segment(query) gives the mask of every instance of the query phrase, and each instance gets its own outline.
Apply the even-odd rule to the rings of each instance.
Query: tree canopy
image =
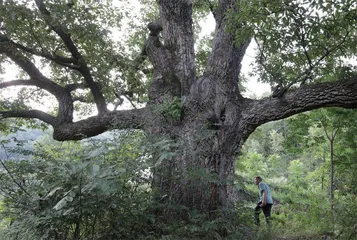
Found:
[[[30,86],[34,88],[22,88],[15,101],[1,100],[1,117],[37,118],[53,126],[56,139],[62,140],[77,139],[99,134],[114,124],[118,128],[147,128],[150,124],[148,120],[153,118],[149,107],[124,111],[108,111],[108,104],[119,106],[125,96],[133,104],[147,99],[151,102],[165,94],[191,99],[195,89],[204,93],[198,83],[201,78],[196,73],[206,74],[214,73],[216,84],[222,80],[222,84],[229,85],[225,75],[235,69],[232,84],[239,82],[240,65],[249,42],[254,39],[258,45],[256,61],[252,72],[260,81],[269,83],[276,88],[272,98],[254,102],[247,114],[274,107],[282,110],[270,116],[266,111],[264,122],[323,106],[355,107],[355,66],[347,60],[354,58],[356,53],[356,3],[352,1],[242,1],[156,1],[141,1],[141,13],[130,13],[125,7],[125,1],[12,1],[2,0],[1,5],[1,63],[12,62],[22,70],[17,79],[4,79],[0,85],[1,89],[17,86]],[[199,19],[206,16],[210,11],[216,19],[216,31],[211,44],[194,50],[195,45],[200,46],[197,32],[201,29]],[[73,114],[81,107],[80,102],[95,104],[98,115],[73,124]],[[29,98],[41,102],[46,95],[51,95],[59,104],[49,112],[36,111],[29,104]],[[159,73],[170,80],[165,86],[153,80]],[[150,61],[143,62],[147,55]],[[146,37],[146,31],[151,33]]]

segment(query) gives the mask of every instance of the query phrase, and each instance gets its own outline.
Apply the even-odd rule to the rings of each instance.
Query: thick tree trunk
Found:
[[[241,125],[240,110],[236,107],[240,105],[235,103],[235,99],[226,98],[222,99],[220,95],[216,94],[215,88],[212,84],[212,78],[201,78],[192,86],[191,91],[192,98],[188,99],[184,102],[184,115],[179,126],[179,130],[175,138],[178,143],[175,148],[175,157],[169,160],[155,171],[156,175],[154,184],[160,191],[162,196],[171,203],[181,205],[189,209],[195,209],[207,214],[214,214],[219,210],[226,209],[234,204],[236,195],[234,187],[234,166],[236,154],[248,136],[256,127],[248,124]],[[217,106],[216,102],[225,103]],[[219,106],[222,110],[216,111]],[[172,132],[167,134],[173,136]]]
[[[201,76],[196,76],[193,22],[192,16],[194,0],[158,0],[161,18],[156,22],[148,25],[150,33],[141,54],[148,56],[154,70],[154,76],[148,90],[149,102],[145,108],[129,110],[108,111],[106,100],[100,86],[93,76],[92,67],[86,61],[87,56],[79,44],[74,41],[62,24],[56,23],[56,18],[52,17],[51,8],[42,0],[35,0],[36,4],[45,22],[59,40],[58,45],[66,46],[63,55],[49,54],[53,51],[40,45],[32,49],[8,39],[6,34],[0,34],[0,54],[8,57],[28,74],[29,78],[0,83],[0,89],[21,85],[38,87],[51,93],[59,102],[58,115],[54,116],[38,110],[20,109],[0,109],[0,118],[35,118],[50,124],[54,129],[54,138],[61,141],[82,139],[100,134],[111,128],[124,129],[140,129],[155,134],[168,137],[177,143],[172,146],[175,156],[156,164],[154,185],[160,192],[160,199],[209,213],[228,207],[235,203],[235,193],[233,185],[235,156],[249,135],[259,126],[267,122],[285,118],[295,114],[323,107],[357,108],[357,77],[310,85],[306,83],[294,90],[290,89],[281,94],[259,100],[247,99],[242,96],[238,84],[242,61],[249,42],[249,35],[245,41],[237,42],[234,38],[240,34],[239,28],[227,33],[227,26],[231,26],[233,22],[227,23],[227,14],[232,13],[239,14],[239,0],[218,0],[216,5],[212,8],[216,22],[215,34],[212,43],[212,51],[208,59],[205,73]],[[39,56],[66,69],[81,75],[83,82],[78,83],[75,79],[66,86],[44,76],[27,55]],[[73,123],[74,105],[71,93],[78,88],[89,88],[98,112],[97,116],[90,117]],[[160,109],[170,106],[172,100],[181,101],[180,105],[181,115],[179,119],[170,120]]]
[[[216,144],[216,136],[209,139],[205,139],[200,136],[194,140],[203,142],[201,144],[189,146],[181,143],[181,148],[177,150],[175,157],[170,160],[168,160],[156,169],[155,176],[154,186],[160,190],[160,199],[167,200],[172,204],[184,206],[187,209],[194,209],[206,213],[212,214],[221,209],[225,209],[233,204],[235,200],[234,181],[234,163],[235,157],[234,153],[221,152]],[[186,139],[186,141],[192,141],[192,139]]]

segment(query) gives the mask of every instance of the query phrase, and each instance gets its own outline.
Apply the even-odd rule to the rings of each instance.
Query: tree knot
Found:
[[[159,34],[163,29],[160,23],[156,22],[152,22],[148,24],[147,27],[150,31],[150,34],[148,35],[153,36],[158,36]]]
[[[272,88],[272,90],[273,94],[272,92],[272,97],[275,98],[279,98],[283,96],[287,90],[286,88],[280,85],[278,85]]]

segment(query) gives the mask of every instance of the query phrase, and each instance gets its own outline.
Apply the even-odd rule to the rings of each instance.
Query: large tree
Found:
[[[111,1],[97,1],[75,0],[71,1],[39,0],[1,0],[0,54],[2,62],[10,61],[18,66],[23,72],[20,79],[7,79],[0,83],[0,89],[16,86],[30,87],[30,94],[24,89],[19,91],[18,100],[1,99],[1,118],[39,119],[53,127],[53,137],[58,141],[78,140],[97,135],[113,128],[122,129],[141,129],[151,134],[161,135],[171,139],[171,144],[165,149],[176,154],[166,154],[168,159],[158,156],[162,160],[155,171],[155,186],[160,188],[161,194],[179,204],[204,211],[208,211],[226,208],[234,201],[236,194],[233,187],[234,165],[236,156],[248,136],[259,126],[265,123],[317,108],[333,106],[348,108],[357,108],[357,82],[352,64],[346,61],[356,55],[356,3],[351,0],[316,1],[212,0],[171,0],[141,1],[153,10],[151,15],[145,15],[147,27],[147,37],[141,49],[116,45],[109,34],[112,28],[126,25],[118,22],[125,16],[120,10],[111,8]],[[253,39],[257,45],[256,63],[253,72],[261,81],[270,83],[274,88],[271,96],[258,100],[243,97],[240,85],[242,61],[248,46]],[[201,52],[205,47],[195,49],[198,23],[194,17],[201,16],[210,11],[214,17],[216,24],[209,51]],[[53,95],[59,107],[49,112],[33,109],[26,102],[25,94],[42,99],[46,94]],[[77,101],[86,101],[96,106],[97,115],[73,121]],[[128,110],[109,110],[109,104],[121,103],[125,95],[133,104],[146,96],[148,100],[145,106]],[[141,36],[139,32],[131,39],[137,41]],[[135,26],[135,18],[128,25]],[[117,38],[127,35],[122,31]]]

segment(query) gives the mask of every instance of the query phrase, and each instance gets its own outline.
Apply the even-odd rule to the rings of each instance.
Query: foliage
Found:
[[[118,238],[135,239],[264,239],[269,233],[273,236],[306,237],[315,238],[326,235],[344,239],[353,239],[355,235],[355,173],[356,169],[354,148],[356,143],[354,124],[341,126],[341,135],[336,141],[335,153],[337,157],[335,201],[336,215],[332,216],[330,210],[328,190],[329,167],[327,142],[321,125],[313,123],[323,113],[331,119],[339,114],[345,119],[344,124],[354,123],[354,111],[339,112],[332,109],[327,114],[324,110],[301,115],[285,121],[271,123],[258,129],[245,144],[243,153],[237,166],[237,185],[242,196],[236,206],[227,212],[217,213],[214,218],[171,202],[157,202],[156,192],[151,189],[152,174],[153,169],[159,170],[162,165],[172,160],[177,153],[172,151],[178,143],[145,135],[141,132],[114,132],[101,137],[80,142],[71,142],[61,143],[53,141],[48,135],[43,136],[26,154],[32,156],[29,160],[20,160],[25,149],[20,145],[14,145],[8,149],[15,158],[3,162],[10,172],[3,169],[0,175],[1,190],[0,211],[1,218],[0,237],[4,239],[113,239]],[[270,233],[264,228],[257,230],[245,219],[250,219],[258,189],[252,183],[252,178],[257,175],[261,175],[272,189],[275,202],[273,209],[273,228]],[[185,218],[162,218],[162,211],[184,214]],[[297,127],[309,128],[305,136]],[[294,133],[300,133],[301,138],[293,139],[290,135]],[[308,142],[308,145],[300,144],[298,139]],[[294,152],[292,146],[303,149]],[[304,118],[305,125],[301,123],[300,117]],[[287,143],[291,139],[294,144]]]
[[[238,3],[240,14],[230,14],[231,22],[229,31],[236,33],[237,43],[244,41],[249,36],[253,36],[258,46],[258,55],[254,71],[263,82],[270,83],[273,87],[276,83],[284,86],[313,81],[317,82],[334,80],[341,75],[341,69],[351,69],[344,61],[345,56],[352,56],[357,50],[354,41],[354,26],[356,22],[356,3],[352,1],[339,0],[333,1],[285,1],[281,0],[267,1],[256,0],[252,1],[243,0]]]
[[[175,97],[172,99],[171,99],[167,96],[165,96],[162,104],[158,106],[158,110],[168,121],[173,122],[177,122],[179,121],[181,117],[182,109],[181,99]]]
[[[356,196],[355,186],[356,156],[355,148],[356,140],[356,111],[331,108],[313,111],[308,113],[300,114],[289,119],[263,125],[256,130],[247,141],[243,149],[244,151],[240,158],[237,167],[237,174],[245,179],[246,189],[257,196],[259,191],[252,184],[253,177],[260,174],[270,186],[272,190],[275,203],[273,207],[273,225],[272,234],[274,235],[300,238],[304,236],[308,238],[317,239],[327,235],[337,239],[353,239],[357,236],[355,230],[356,222],[354,216],[355,212]],[[330,199],[330,148],[331,132],[339,129],[334,141],[335,168],[334,173],[334,207],[335,211],[331,212]],[[258,232],[258,239],[265,239],[261,235],[267,234],[263,230]],[[276,141],[276,134],[280,134],[280,140]]]
[[[23,0],[21,1],[5,1],[0,5],[1,25],[6,27],[0,29],[1,36],[11,39],[14,43],[19,44],[27,57],[42,69],[46,69],[46,75],[53,81],[61,86],[65,86],[69,84],[82,84],[83,78],[79,72],[66,69],[61,65],[44,57],[40,59],[33,56],[50,53],[54,56],[69,57],[68,50],[61,40],[51,28],[48,23],[63,27],[79,50],[91,71],[92,76],[98,84],[107,101],[114,104],[119,104],[123,101],[117,96],[124,96],[136,104],[147,100],[147,89],[153,75],[153,65],[148,61],[142,61],[140,56],[148,33],[147,23],[160,19],[156,1],[150,0],[139,0],[140,5],[128,0],[95,2],[82,0],[64,1],[43,1],[52,15],[44,18],[35,5],[34,1]],[[26,109],[28,105],[41,104],[44,98],[47,99],[51,96],[43,90],[23,87],[18,92],[19,100],[1,100],[0,108],[13,109]],[[74,99],[81,99],[75,102],[76,111],[82,115],[87,115],[92,109],[84,104],[92,101],[93,97],[88,89],[81,88],[73,92]],[[209,12],[209,4],[205,1],[196,1],[194,5],[195,33],[198,36],[202,30],[200,19],[207,16]],[[206,41],[199,41],[200,49],[200,55],[197,59],[198,66],[202,69],[207,60],[211,37],[205,37]],[[1,67],[5,70],[9,63],[5,58],[1,60]],[[21,70],[17,77],[22,78],[27,74]]]
[[[158,196],[151,188],[152,172],[157,170],[163,164],[174,156],[171,150],[176,143],[164,139],[160,141],[152,136],[147,136],[138,131],[126,132],[120,132],[116,131],[104,136],[80,142],[68,142],[64,143],[53,141],[50,136],[46,135],[37,140],[30,152],[31,159],[20,159],[24,150],[19,146],[13,147],[13,154],[18,158],[2,160],[9,172],[2,168],[0,172],[0,239],[21,239],[25,240],[44,239],[156,239],[222,239],[225,235],[226,239],[249,238],[253,236],[250,227],[244,223],[244,219],[250,215],[249,209],[241,205],[236,206],[229,211],[217,213],[214,218],[208,215],[168,202],[162,202],[155,200]],[[172,218],[163,218],[160,212],[164,211],[173,212],[183,214],[188,217],[182,219]],[[160,153],[159,161],[152,162],[152,157]]]
[[[98,239],[134,238],[139,234],[144,234],[143,226],[150,222],[151,215],[146,213],[150,200],[150,186],[151,176],[148,171],[149,167],[145,160],[145,152],[140,147],[140,134],[134,133],[130,134],[123,134],[110,140],[94,140],[82,144],[73,143],[46,145],[38,143],[31,160],[24,160],[4,161],[22,187],[20,189],[9,176],[8,172],[1,171],[2,211],[2,239],[83,239],[87,238]],[[112,144],[121,139],[130,137],[136,136],[134,141],[118,144]]]

